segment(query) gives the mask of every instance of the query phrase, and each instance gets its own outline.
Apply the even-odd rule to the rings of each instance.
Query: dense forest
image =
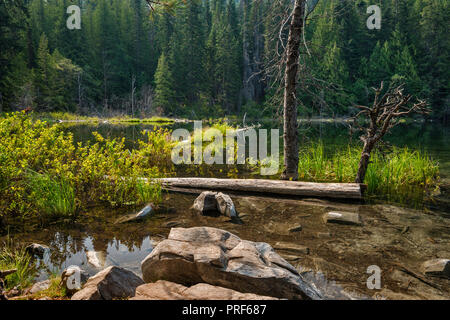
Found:
[[[0,103],[0,111],[30,108],[36,111],[62,111],[90,114],[164,115],[190,118],[213,117],[236,114],[256,117],[271,116],[279,111],[282,84],[277,73],[281,53],[286,42],[291,0],[215,0],[189,1],[172,11],[154,15],[145,0],[31,0],[13,1],[1,0],[0,5]],[[301,65],[299,87],[299,113],[303,116],[348,116],[355,112],[354,104],[368,104],[371,100],[371,87],[378,86],[381,81],[405,83],[408,92],[429,101],[434,117],[444,119],[450,116],[449,74],[450,40],[446,27],[450,18],[450,2],[443,0],[334,0],[320,1],[307,21],[301,52]],[[368,18],[367,6],[378,3],[382,11],[381,29],[369,30],[365,23]],[[81,29],[70,30],[66,26],[68,6],[73,4],[81,7]]]

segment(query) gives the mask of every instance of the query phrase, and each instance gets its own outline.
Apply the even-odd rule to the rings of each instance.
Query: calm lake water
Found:
[[[117,219],[125,214],[140,211],[140,206],[117,209],[94,208],[82,213],[76,223],[50,226],[45,229],[37,229],[24,233],[10,235],[14,239],[21,242],[37,242],[47,245],[50,249],[38,263],[40,268],[36,279],[46,279],[50,273],[57,273],[71,265],[79,265],[92,275],[107,266],[114,265],[127,268],[139,275],[141,262],[161,240],[165,239],[172,227],[210,226],[225,229],[246,240],[267,242],[311,281],[329,298],[337,299],[374,297],[374,292],[367,289],[365,282],[367,278],[366,270],[369,265],[378,265],[383,271],[383,290],[377,293],[388,299],[393,292],[419,298],[441,298],[450,299],[450,280],[429,280],[433,283],[431,287],[404,272],[404,268],[419,273],[421,264],[429,258],[450,258],[450,236],[449,213],[441,209],[433,211],[415,210],[381,202],[374,204],[353,203],[353,204],[313,199],[281,199],[231,194],[244,224],[234,224],[226,218],[199,217],[190,210],[196,194],[165,194],[162,206],[152,217],[141,223],[115,224]],[[397,127],[386,139],[392,145],[424,150],[440,163],[443,180],[450,178],[450,127],[444,127],[436,123],[414,123]],[[152,125],[72,124],[64,127],[73,134],[76,141],[93,140],[92,132],[97,131],[105,137],[125,137],[127,146],[131,148],[142,135],[142,130],[154,130]],[[348,127],[344,123],[321,122],[301,123],[300,143],[322,139],[329,153],[349,143]],[[362,227],[323,224],[321,216],[329,210],[358,212],[365,223]],[[279,242],[303,245],[309,247],[309,253],[278,250]],[[193,123],[178,123],[167,128],[173,129],[182,127],[192,131]],[[263,123],[261,128],[274,128],[283,127],[274,123]],[[293,233],[288,230],[294,225],[302,225],[302,231]]]
[[[406,146],[415,149],[425,151],[435,159],[439,161],[441,172],[444,177],[450,177],[450,126],[444,126],[439,123],[431,122],[416,122],[408,124],[401,124],[392,130],[385,140],[392,145],[400,147]],[[349,144],[350,138],[348,124],[344,122],[318,121],[311,122],[305,121],[300,122],[300,144],[304,144],[312,141],[322,140],[327,152],[333,153],[333,151]],[[127,146],[131,148],[137,140],[143,138],[142,131],[147,130],[153,130],[158,127],[151,125],[143,125],[115,124],[101,123],[96,125],[90,124],[80,124],[67,126],[66,129],[74,134],[75,141],[82,142],[89,140],[93,141],[92,131],[97,131],[105,137],[114,138],[118,138],[125,137]],[[261,123],[261,128],[270,129],[280,129],[280,136],[282,135],[282,124],[267,121]],[[193,123],[177,123],[163,128],[171,129],[184,128],[192,132],[194,126]],[[357,141],[357,137],[353,137],[353,141]],[[231,122],[231,124],[239,125],[241,124]],[[280,146],[282,145],[280,137]],[[202,126],[206,127],[207,123]]]

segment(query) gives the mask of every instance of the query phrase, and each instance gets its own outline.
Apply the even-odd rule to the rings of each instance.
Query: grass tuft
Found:
[[[0,249],[0,269],[3,270],[17,269],[17,272],[7,276],[5,282],[6,289],[11,289],[17,286],[19,289],[23,289],[31,285],[36,271],[35,267],[32,262],[32,258],[26,251],[25,247],[19,247],[15,246],[10,240],[5,241]]]
[[[435,186],[439,178],[439,164],[425,152],[395,147],[388,151],[374,151],[371,156],[371,162],[366,173],[365,182],[368,186],[367,195],[387,198],[394,201],[404,202],[411,198],[422,199],[426,190]],[[319,141],[302,148],[299,154],[299,180],[319,182],[353,182],[356,176],[362,148],[358,146],[348,146],[330,155],[326,153],[323,143]]]

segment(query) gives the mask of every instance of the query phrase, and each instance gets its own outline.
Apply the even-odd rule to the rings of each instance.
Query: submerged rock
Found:
[[[266,243],[246,241],[227,231],[209,227],[195,227],[190,229],[178,228],[172,229],[167,240],[162,241],[144,260],[141,265],[144,281],[153,282],[160,280],[166,280],[187,286],[191,286],[199,283],[205,283],[215,286],[220,286],[240,292],[291,299],[321,299],[317,291],[302,279],[294,267],[275,252],[271,246]]]
[[[116,220],[116,224],[120,223],[124,223],[141,221],[147,217],[149,217],[154,211],[154,205],[152,204],[148,204],[148,205],[138,212],[138,213],[125,216],[120,218]]]
[[[135,297],[134,297],[129,300],[277,300],[276,298],[248,293],[243,293],[233,290],[217,286],[210,285],[205,283],[201,283],[188,287],[176,283],[160,280],[159,281],[142,285],[137,288]]]
[[[360,217],[358,213],[350,212],[337,212],[331,211],[327,213],[326,213],[323,218],[325,223],[334,223],[352,225],[361,225],[362,223]]]
[[[425,275],[433,276],[438,277],[449,278],[450,280],[450,259],[432,259],[434,260],[429,260],[423,263],[422,268]]]
[[[81,289],[81,288],[87,281],[89,277],[89,274],[78,266],[72,265],[67,268],[62,272],[60,284],[64,287],[69,294],[72,294]]]
[[[29,245],[25,249],[30,255],[40,257],[38,258],[43,258],[44,255],[47,250],[49,250],[49,247],[46,246],[41,244],[35,243],[33,243]]]
[[[288,231],[292,233],[294,232],[298,232],[302,231],[302,226],[300,225],[296,225],[298,226],[295,226],[289,229]]]
[[[101,271],[89,279],[80,291],[76,292],[72,297],[71,300],[111,300],[117,298],[127,298],[135,296],[136,288],[145,282],[131,271],[115,266],[111,266]]]

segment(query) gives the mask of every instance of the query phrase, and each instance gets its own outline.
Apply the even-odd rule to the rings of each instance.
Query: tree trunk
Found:
[[[247,193],[251,194],[254,193],[272,195],[301,196],[308,197],[317,197],[343,199],[362,199],[364,187],[362,184],[352,183],[321,183],[290,181],[269,180],[259,179],[228,179],[206,178],[189,178],[172,178],[150,179],[150,180],[159,181],[164,189],[175,191],[181,191],[181,189],[190,189],[196,192],[202,190],[209,190],[235,192],[241,195]],[[145,182],[149,179],[142,178]]]
[[[290,26],[287,48],[287,56],[285,74],[284,105],[284,164],[285,168],[281,178],[285,180],[298,180],[298,162],[299,158],[298,153],[297,110],[296,88],[297,82],[297,76],[299,64],[299,50],[301,39],[305,6],[305,0],[295,0],[292,19]]]
[[[364,140],[364,145],[359,164],[357,174],[355,181],[355,183],[364,183],[364,181],[368,166],[370,162],[370,156],[375,144],[375,142],[369,139],[365,141]]]

